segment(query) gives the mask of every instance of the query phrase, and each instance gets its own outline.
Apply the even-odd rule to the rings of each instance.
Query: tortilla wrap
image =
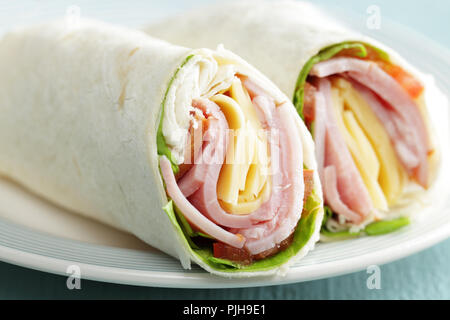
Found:
[[[81,20],[74,24],[62,20],[15,30],[5,35],[0,44],[0,174],[21,184],[33,192],[60,206],[133,234],[152,246],[180,260],[184,268],[190,268],[192,260],[211,273],[231,277],[243,277],[285,273],[290,265],[311,250],[318,239],[323,213],[321,188],[316,166],[312,138],[288,98],[268,79],[242,59],[221,47],[216,50],[185,48],[152,38],[141,32],[90,20]],[[274,237],[264,243],[275,245],[276,252],[246,264],[213,256],[212,244],[224,244],[214,236],[225,234],[232,241],[239,239],[242,248],[264,236],[255,235],[252,240],[201,215],[187,199],[173,192],[180,190],[174,178],[182,169],[190,130],[194,122],[193,115],[207,118],[210,145],[223,131],[211,131],[223,118],[224,108],[239,105],[235,102],[228,104],[224,94],[230,90],[246,90],[242,83],[250,83],[258,91],[251,96],[272,108],[274,117],[289,115],[290,121],[280,120],[290,126],[292,151],[278,154],[281,167],[293,159],[302,159],[290,176],[299,190],[305,190],[302,168],[310,173],[310,190],[304,205],[300,201],[289,209],[289,221],[280,219],[279,225],[293,223],[289,244],[282,248]],[[240,222],[245,221],[246,213],[233,214],[224,217]],[[268,195],[276,194],[276,190],[267,182]],[[274,181],[272,173],[263,179]],[[260,143],[260,150],[266,150],[268,146]],[[223,141],[216,148],[227,148]],[[206,108],[202,110],[193,107],[197,104]],[[255,108],[249,99],[248,108]],[[226,177],[220,180],[227,187]],[[275,160],[275,153],[271,154],[271,161]],[[203,151],[208,144],[202,142]],[[286,142],[279,140],[279,146]]]

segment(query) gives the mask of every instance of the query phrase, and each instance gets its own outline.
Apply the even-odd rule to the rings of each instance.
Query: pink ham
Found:
[[[246,89],[252,99],[259,96],[263,96],[271,100],[273,100],[272,98],[268,96],[267,92],[262,88],[259,86],[254,82],[248,78],[244,78],[243,77],[242,82]]]
[[[190,170],[182,177],[178,183],[179,188],[185,197],[189,197],[199,189],[202,185],[206,177],[206,173],[207,173],[205,164],[200,164],[193,166],[191,170]]]
[[[203,138],[203,126],[204,120],[200,119],[196,120],[197,128],[193,129],[189,134],[186,143],[186,148],[184,158],[184,163],[180,167],[180,171],[186,171],[177,174],[182,177],[177,179],[178,186],[185,197],[188,197],[200,188],[206,176],[205,164],[200,164],[201,156],[202,156]],[[193,167],[193,164],[199,164],[199,165]],[[183,170],[183,166],[188,168]]]
[[[336,168],[333,166],[329,166],[324,169],[323,175],[323,185],[324,193],[326,197],[326,201],[333,211],[343,216],[348,220],[358,224],[363,221],[362,216],[356,212],[350,209],[346,204],[342,202],[338,189]]]
[[[323,93],[319,92],[314,92],[314,110],[315,118],[313,135],[315,146],[315,152],[317,164],[317,167],[320,179],[323,181],[323,171],[325,164],[325,148],[326,134],[327,118],[326,111],[327,113],[326,102],[325,97]]]
[[[162,175],[166,184],[167,193],[174,202],[177,207],[183,214],[189,222],[205,233],[225,243],[237,248],[242,248],[245,242],[245,238],[241,235],[228,232],[208,219],[195,208],[186,198],[181,192],[178,186],[173,173],[170,162],[164,155],[160,159],[160,166]]]
[[[325,200],[333,211],[344,216],[350,221],[357,224],[361,223],[371,212],[373,208],[370,197],[351,155],[339,130],[332,105],[331,94],[331,86],[329,81],[325,79],[319,79],[318,86],[316,104],[316,115],[323,114],[321,117],[316,117],[315,124],[318,128],[324,127],[325,135],[324,140],[316,142],[317,154],[324,154],[323,159],[323,166],[319,163],[319,175],[321,176],[324,190]],[[320,121],[325,121],[325,123],[320,123]]]
[[[272,248],[290,236],[294,230],[301,216],[304,190],[303,175],[303,169],[299,164],[303,163],[303,158],[300,146],[301,144],[300,138],[296,132],[296,128],[293,120],[297,112],[286,103],[276,108],[272,106],[275,127],[280,130],[280,163],[279,172],[274,172],[273,176],[277,182],[273,187],[272,193],[280,200],[273,208],[276,214],[271,220],[259,223],[249,228],[235,230],[233,231],[241,234],[247,238],[245,246],[252,254],[258,254],[264,251]],[[290,151],[290,157],[282,156],[287,154],[287,150],[297,150],[295,152]]]
[[[252,239],[247,239],[246,248],[253,254],[257,254],[271,248],[288,237],[292,232],[300,217],[302,209],[303,181],[302,159],[301,148],[297,148],[301,144],[293,120],[294,114],[287,115],[289,108],[287,104],[276,108],[273,100],[263,96],[257,96],[253,100],[261,117],[264,117],[263,125],[272,129],[269,139],[270,150],[272,163],[271,169],[278,171],[271,175],[272,183],[272,191],[269,199],[262,206],[252,213],[247,215],[232,215],[223,210],[218,201],[216,187],[222,164],[213,164],[208,166],[206,178],[202,187],[188,199],[193,205],[213,221],[221,225],[234,228],[231,232],[243,234],[246,238],[250,235]],[[196,106],[208,110],[212,116],[218,119],[220,123],[226,121],[218,106],[206,100],[202,100],[203,106]],[[300,150],[292,153],[290,157],[282,157],[283,150]],[[277,131],[279,135],[278,140],[275,136]],[[292,108],[291,112],[296,112]]]
[[[375,63],[354,58],[340,57],[317,63],[312,69],[310,75],[323,78],[335,74],[342,74],[355,80],[366,88],[376,94],[379,101],[376,106],[382,106],[385,112],[373,109],[384,125],[391,127],[386,127],[388,133],[397,153],[399,159],[410,175],[416,179],[419,184],[426,188],[428,185],[428,163],[427,159],[428,153],[431,149],[425,124],[421,115],[418,107],[414,101],[398,82],[383,70]],[[371,96],[371,102],[375,100]],[[384,121],[389,118],[388,122]],[[374,106],[373,102],[370,106]]]

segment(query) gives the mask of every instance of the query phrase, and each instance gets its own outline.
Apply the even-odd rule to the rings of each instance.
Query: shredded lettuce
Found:
[[[171,163],[172,170],[175,174],[179,172],[179,168],[172,156],[172,154],[165,140],[163,133],[163,123],[164,109],[168,93],[174,80],[180,71],[193,56],[194,55],[189,55],[177,69],[172,77],[169,82],[161,105],[161,111],[160,120],[157,132],[157,151],[158,155],[163,155],[167,157]]]

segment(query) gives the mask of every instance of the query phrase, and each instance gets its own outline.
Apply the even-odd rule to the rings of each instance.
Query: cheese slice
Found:
[[[353,151],[356,159],[356,164],[366,185],[375,208],[385,211],[388,211],[388,204],[380,185],[378,181],[380,166],[375,152],[372,146],[357,122],[352,112],[347,110],[343,114],[343,118],[347,129],[354,139],[355,143],[358,147],[358,149]],[[360,153],[358,158],[358,152]]]
[[[210,99],[218,105],[219,105],[228,123],[230,129],[228,138],[229,144],[227,150],[225,162],[222,167],[217,186],[218,199],[231,204],[237,204],[242,175],[246,176],[245,167],[243,160],[248,149],[246,147],[246,135],[242,134],[246,126],[246,119],[239,105],[234,100],[227,96],[222,94],[217,94]]]
[[[256,210],[266,201],[271,189],[270,181],[267,177],[269,162],[267,139],[264,134],[260,134],[262,127],[254,106],[248,93],[242,84],[239,78],[235,78],[230,88],[222,94],[217,94],[210,98],[214,102],[220,107],[227,120],[230,129],[226,158],[221,170],[217,186],[217,195],[222,207],[228,212],[234,214],[248,214]]]
[[[372,200],[374,207],[380,210],[386,211],[388,207],[387,201],[378,182],[378,178],[380,167],[380,165],[376,155],[369,141],[361,129],[353,116],[352,112],[344,110],[344,101],[338,89],[332,87],[332,94],[333,108],[339,129],[343,136],[357,168]]]
[[[260,195],[251,199],[245,199],[241,198],[238,204],[232,204],[219,200],[219,202],[224,209],[228,212],[241,215],[249,214],[257,210],[263,203],[269,199],[270,195],[270,183],[266,183]]]
[[[267,174],[269,165],[269,160],[267,144],[267,137],[262,127],[254,106],[248,93],[239,78],[235,78],[230,89],[230,95],[241,107],[248,120],[248,127],[255,131],[253,133],[257,137],[256,142],[257,143],[255,151],[257,155],[255,158],[253,163],[258,163],[259,173],[260,178],[262,178],[260,183],[258,193],[264,185]]]
[[[227,121],[229,128],[235,130],[245,127],[246,117],[243,112],[238,103],[233,99],[223,94],[217,94],[209,99],[219,105]]]
[[[405,181],[407,176],[397,157],[388,135],[379,119],[368,104],[352,86],[349,82],[341,78],[333,79],[333,88],[338,88],[340,97],[343,99],[345,108],[351,111],[360,128],[364,133],[371,145],[377,157],[379,165],[378,182],[381,188],[389,206],[394,205],[398,200],[402,194]]]

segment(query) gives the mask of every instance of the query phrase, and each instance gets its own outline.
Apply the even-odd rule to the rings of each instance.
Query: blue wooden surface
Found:
[[[289,285],[268,287],[239,289],[199,290],[149,288],[118,285],[82,280],[80,290],[68,290],[66,286],[66,278],[23,268],[0,262],[0,299],[29,298],[40,298],[44,299],[61,298],[65,299],[76,298],[149,299],[185,298],[200,299],[371,299],[450,299],[450,239],[429,249],[404,259],[381,266],[381,289],[368,289],[366,283],[369,274],[362,272],[327,279]],[[359,0],[318,0],[320,4],[337,6],[363,15],[370,4],[380,6],[382,16],[406,25],[449,48],[450,40],[448,33],[450,29],[450,1],[440,0],[415,1]],[[162,7],[173,6],[177,11],[211,1],[201,0],[190,1],[152,1]],[[27,10],[39,10],[39,6],[51,6],[57,4],[46,1],[23,1],[22,17],[27,17]],[[71,1],[70,4],[79,4],[83,9],[83,1]],[[5,10],[6,2],[0,2],[0,10]],[[6,24],[5,19],[1,24]]]

